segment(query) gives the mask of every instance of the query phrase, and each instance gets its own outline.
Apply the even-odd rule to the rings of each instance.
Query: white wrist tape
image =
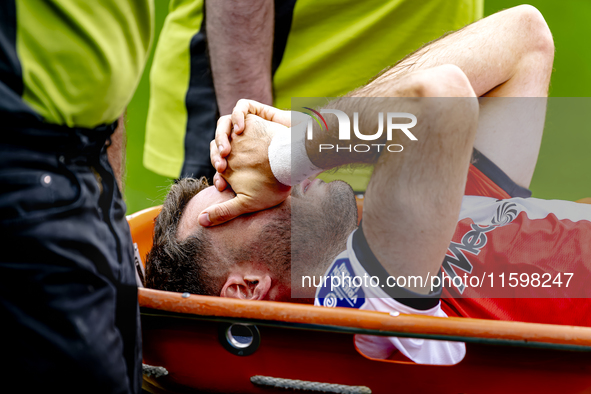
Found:
[[[274,136],[268,150],[268,155],[271,169],[276,179],[281,183],[288,186],[292,186],[300,183],[309,177],[316,175],[322,171],[322,169],[314,165],[310,160],[307,154],[305,146],[305,141],[306,121],[292,128],[287,131],[278,131]]]

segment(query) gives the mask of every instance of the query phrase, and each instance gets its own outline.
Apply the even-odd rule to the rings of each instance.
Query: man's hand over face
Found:
[[[232,119],[228,116],[220,118],[216,132],[216,140],[212,141],[210,148],[210,155],[212,162],[218,171],[214,178],[214,184],[218,190],[222,190],[229,184],[236,194],[235,198],[226,202],[209,207],[199,215],[199,223],[203,226],[217,225],[228,221],[242,214],[259,211],[276,206],[286,200],[290,193],[291,188],[278,182],[272,172],[268,157],[268,148],[271,141],[276,132],[289,132],[286,126],[265,120],[257,116],[248,115],[243,119],[244,130],[239,133],[232,132]],[[229,151],[222,166],[220,165],[221,157],[217,142],[220,134],[225,135],[229,145],[224,147],[224,151]]]
[[[291,112],[280,110],[271,106],[263,104],[253,100],[242,99],[237,102],[234,108],[231,115],[221,117],[218,121],[215,138],[215,150],[210,150],[211,163],[216,169],[218,173],[224,172],[227,162],[225,158],[229,155],[231,150],[230,143],[230,137],[232,132],[238,135],[244,132],[246,115],[251,114],[256,115],[268,121],[291,127]],[[222,178],[218,176],[217,179],[220,182],[214,182],[216,187],[220,192],[228,186]]]

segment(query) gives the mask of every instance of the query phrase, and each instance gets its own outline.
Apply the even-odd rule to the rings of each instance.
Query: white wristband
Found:
[[[309,177],[316,175],[322,171],[322,169],[314,165],[310,160],[307,154],[305,146],[305,141],[306,121],[286,131],[278,131],[274,136],[268,150],[268,155],[271,169],[276,179],[281,183],[288,186],[292,186],[300,183]]]

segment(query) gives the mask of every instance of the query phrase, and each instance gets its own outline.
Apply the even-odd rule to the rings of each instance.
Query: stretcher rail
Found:
[[[422,316],[401,314],[396,316],[381,312],[367,311],[345,308],[329,308],[306,305],[266,301],[254,301],[195,295],[185,298],[181,293],[167,292],[150,289],[139,289],[139,300],[143,314],[174,316],[185,318],[246,323],[289,328],[373,335],[409,337],[504,345],[508,345],[576,351],[591,351],[591,328],[583,327],[464,318]]]

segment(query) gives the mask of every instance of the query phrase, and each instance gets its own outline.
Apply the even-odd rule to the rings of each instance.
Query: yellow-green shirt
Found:
[[[147,57],[153,34],[154,5],[152,0],[8,0],[2,7],[3,16],[0,31],[7,39],[2,41],[0,64],[4,72],[0,72],[0,94],[0,112],[35,114],[49,123],[89,128],[114,121],[123,113],[139,82]]]

